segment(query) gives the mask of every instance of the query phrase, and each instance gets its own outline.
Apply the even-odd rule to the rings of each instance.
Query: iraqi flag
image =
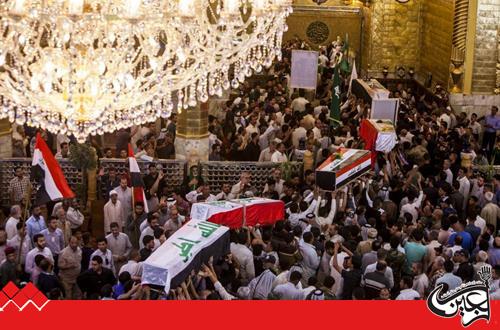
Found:
[[[33,156],[31,172],[31,180],[36,182],[38,186],[36,194],[35,205],[41,205],[51,201],[75,197],[75,193],[71,190],[57,161],[48,147],[46,143],[41,137],[40,133],[37,133],[35,146]]]
[[[144,210],[146,213],[149,212],[144,190],[144,184],[140,170],[132,148],[130,144],[128,144],[128,156],[130,172],[130,179],[133,192],[133,199],[134,203],[143,202],[144,206]]]

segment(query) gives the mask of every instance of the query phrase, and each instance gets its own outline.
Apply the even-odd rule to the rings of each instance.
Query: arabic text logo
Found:
[[[439,284],[430,294],[427,300],[427,304],[430,310],[435,314],[442,317],[451,318],[459,314],[461,317],[462,326],[466,327],[476,321],[481,319],[490,320],[489,284],[491,276],[491,271],[487,266],[483,266],[479,272],[481,281],[474,281],[465,283],[453,290],[443,293],[444,283]]]

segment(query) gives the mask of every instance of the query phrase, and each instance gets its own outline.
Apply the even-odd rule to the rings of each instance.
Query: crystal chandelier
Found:
[[[13,122],[42,128],[54,133],[72,134],[81,142],[89,135],[101,134],[153,121],[160,117],[168,117],[175,108],[179,111],[199,102],[206,102],[210,95],[222,95],[223,89],[234,88],[251,74],[271,65],[275,57],[281,58],[281,40],[286,27],[285,19],[291,12],[291,0],[45,0],[4,0],[0,5],[0,118],[8,118]]]

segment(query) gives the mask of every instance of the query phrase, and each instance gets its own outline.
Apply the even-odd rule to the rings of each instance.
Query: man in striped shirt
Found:
[[[385,276],[385,272],[387,267],[386,261],[378,261],[376,266],[376,270],[374,272],[368,273],[364,276],[364,282],[366,297],[368,299],[373,299],[379,297],[380,291],[384,288],[389,288],[390,284],[388,280]]]

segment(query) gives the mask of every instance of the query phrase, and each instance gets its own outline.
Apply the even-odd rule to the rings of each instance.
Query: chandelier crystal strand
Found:
[[[43,128],[51,132],[73,135],[81,142],[89,135],[101,134],[153,121],[160,117],[168,117],[176,107],[178,111],[208,100],[209,95],[222,95],[223,90],[237,86],[253,73],[271,65],[275,57],[281,58],[281,39],[286,27],[286,18],[291,12],[292,0],[24,0],[7,0],[0,3],[0,118],[7,118],[12,122]]]

